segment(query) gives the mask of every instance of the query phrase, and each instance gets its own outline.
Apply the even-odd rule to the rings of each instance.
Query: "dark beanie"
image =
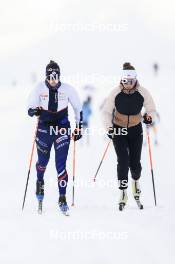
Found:
[[[129,62],[125,62],[123,65],[123,70],[135,70],[135,69]]]
[[[60,68],[58,64],[52,60],[51,59],[49,63],[46,67],[46,77],[48,77],[54,73],[55,73],[59,76],[57,77],[60,77]]]

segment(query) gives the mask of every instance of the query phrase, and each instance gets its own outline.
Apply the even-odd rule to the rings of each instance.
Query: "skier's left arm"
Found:
[[[82,136],[83,119],[83,115],[82,106],[80,99],[76,90],[71,86],[69,86],[69,101],[73,109],[75,114],[76,126],[76,127],[73,133],[73,138],[75,141],[79,140]]]
[[[156,108],[155,103],[149,91],[144,88],[142,88],[141,93],[144,98],[144,103],[143,105],[146,111],[146,114],[143,116],[144,120],[143,122],[146,124],[151,124],[153,120],[154,121],[156,113]]]

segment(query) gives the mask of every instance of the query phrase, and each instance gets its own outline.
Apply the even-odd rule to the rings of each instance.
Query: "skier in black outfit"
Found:
[[[153,118],[156,111],[154,102],[149,92],[139,84],[135,68],[129,63],[125,63],[123,66],[122,78],[119,86],[115,89],[114,89],[106,100],[103,109],[104,124],[108,133],[108,137],[113,140],[113,144],[117,155],[117,159],[118,163],[117,168],[119,187],[121,191],[121,196],[119,202],[119,209],[122,210],[127,202],[128,172],[130,168],[132,179],[132,188],[134,197],[138,205],[142,210],[143,207],[140,202],[140,197],[141,189],[140,191],[139,181],[141,174],[141,155],[143,139],[143,134],[141,120],[142,122],[142,117],[141,113],[142,107],[145,107],[146,113],[143,117],[143,122],[148,125],[152,123]]]

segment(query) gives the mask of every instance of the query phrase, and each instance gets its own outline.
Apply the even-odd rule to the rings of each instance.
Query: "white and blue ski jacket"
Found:
[[[31,109],[35,109],[38,107],[42,108],[42,110],[39,120],[45,122],[50,122],[55,124],[59,124],[63,119],[66,123],[66,120],[68,120],[68,104],[70,103],[73,108],[75,115],[75,119],[77,124],[81,121],[82,111],[82,105],[80,101],[79,97],[75,89],[70,85],[65,83],[61,83],[59,87],[56,89],[51,88],[47,86],[45,82],[41,82],[35,87],[29,96],[28,101],[28,107],[27,105],[28,110]]]

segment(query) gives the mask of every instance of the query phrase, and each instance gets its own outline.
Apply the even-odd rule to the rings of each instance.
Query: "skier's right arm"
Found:
[[[28,111],[28,115],[32,117],[35,115],[35,116],[39,116],[41,114],[42,108],[39,106],[40,104],[39,98],[38,87],[35,87],[31,93],[30,94],[28,98],[28,105],[27,107]]]
[[[107,132],[113,127],[113,112],[115,108],[115,98],[117,94],[117,89],[114,89],[105,100],[105,102],[102,108],[102,117],[104,126]]]

